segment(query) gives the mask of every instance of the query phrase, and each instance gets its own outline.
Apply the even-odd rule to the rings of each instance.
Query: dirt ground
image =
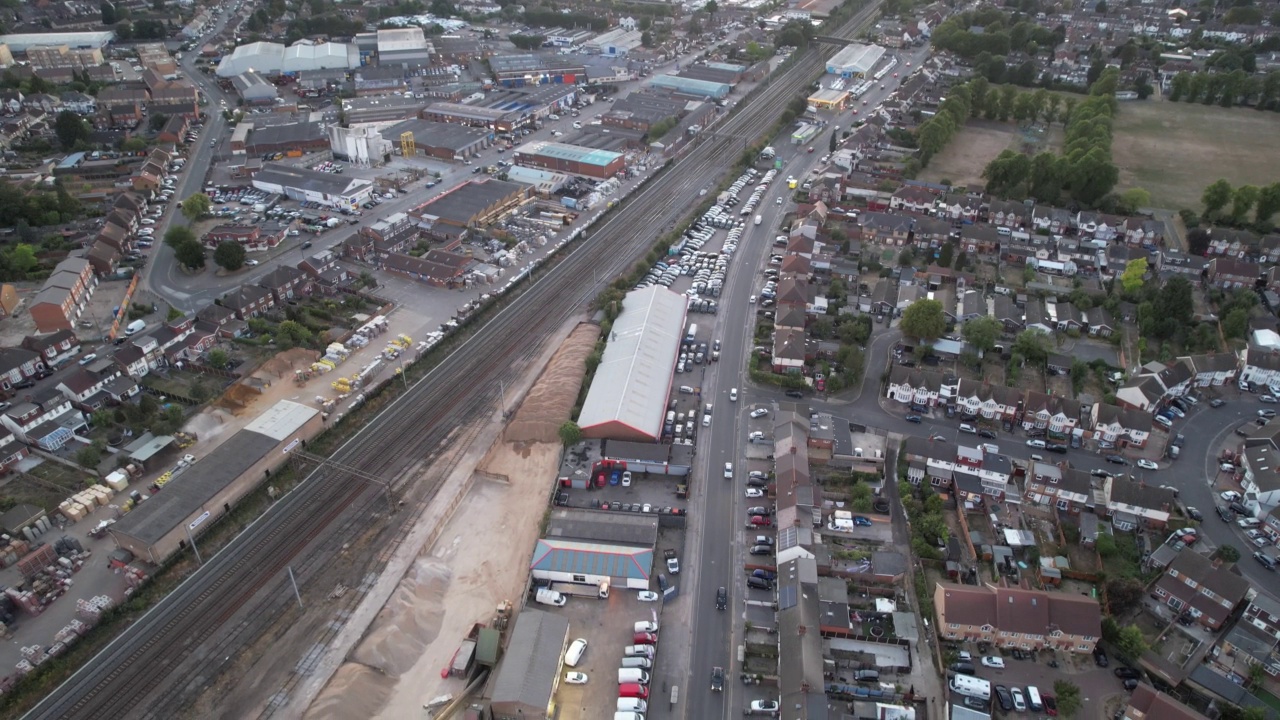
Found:
[[[561,456],[556,430],[568,418],[583,378],[583,360],[593,346],[599,327],[582,323],[562,343],[513,416],[520,435],[549,435],[554,442],[496,442],[478,465],[474,483],[437,541],[420,554],[360,641],[304,715],[313,720],[419,717],[425,701],[448,693],[458,695],[464,687],[462,679],[440,677],[467,630],[476,622],[488,622],[504,599],[520,607],[528,566]],[[435,515],[422,521],[438,522]],[[509,551],[494,554],[495,547]]]
[[[1035,134],[1022,132],[1016,124],[984,120],[970,120],[957,136],[938,154],[931,159],[929,166],[920,172],[920,179],[929,182],[949,181],[953,186],[985,186],[982,173],[988,163],[1006,149],[1022,150],[1025,140]],[[1042,146],[1035,150],[1056,148],[1062,144],[1062,130],[1060,126],[1054,125],[1042,138]]]
[[[559,444],[500,443],[493,448],[480,469],[513,480],[510,484],[479,479],[438,542],[418,559],[358,646],[310,708],[305,717],[318,720],[419,717],[423,702],[446,693],[458,694],[464,687],[461,678],[442,679],[439,672],[448,664],[467,629],[475,622],[488,622],[499,603],[506,599],[518,604],[525,582],[528,564],[543,514],[532,509],[544,508],[559,459]],[[494,546],[510,548],[513,552],[493,553]]]
[[[1173,103],[1153,98],[1145,102],[1122,103],[1115,122],[1112,149],[1115,162],[1121,170],[1117,192],[1136,186],[1151,192],[1153,206],[1175,210],[1183,208],[1201,209],[1200,200],[1205,187],[1220,178],[1226,178],[1234,187],[1246,184],[1265,185],[1274,181],[1274,158],[1268,152],[1257,152],[1258,148],[1280,145],[1280,126],[1272,114],[1241,107],[1229,109],[1201,104]]]
[[[600,332],[599,326],[584,322],[576,328],[557,351],[551,362],[538,380],[504,432],[504,439],[509,442],[558,442],[558,428],[569,418],[586,370],[585,360],[592,350]]]

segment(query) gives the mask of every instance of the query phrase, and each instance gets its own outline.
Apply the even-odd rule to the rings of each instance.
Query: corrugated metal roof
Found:
[[[565,540],[549,539],[539,539],[531,565],[532,570],[602,576],[616,578],[621,577],[647,580],[651,577],[653,565],[653,551],[647,548],[631,547]]]
[[[283,441],[306,424],[309,420],[317,415],[319,411],[313,408],[288,400],[281,400],[269,408],[248,425],[244,429],[270,437],[278,441]]]
[[[614,322],[605,350],[579,417],[579,425],[584,428],[610,423],[622,423],[656,439],[660,436],[663,418],[685,322],[686,297],[661,287],[656,286],[627,293],[622,312]]]
[[[623,156],[619,153],[574,145],[545,141],[531,141],[516,149],[517,154],[537,155],[604,167]]]
[[[548,707],[560,667],[560,658],[567,642],[569,624],[567,618],[534,608],[526,608],[516,618],[509,643],[497,673],[490,698],[493,703],[518,702],[537,707]]]

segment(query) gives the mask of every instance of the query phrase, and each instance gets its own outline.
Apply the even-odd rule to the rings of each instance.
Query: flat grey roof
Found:
[[[319,122],[303,121],[298,123],[258,127],[254,126],[250,133],[247,145],[267,144],[274,145],[283,143],[318,140],[326,137],[326,132]]]
[[[382,131],[381,135],[395,143],[404,132],[413,132],[415,144],[457,151],[462,151],[488,139],[491,133],[485,129],[450,123],[444,123],[414,118],[398,123]]]
[[[654,515],[640,515],[557,507],[552,513],[544,536],[549,539],[559,539],[614,543],[650,548],[655,547],[658,533],[658,517]]]
[[[152,496],[141,505],[119,519],[111,528],[111,532],[123,534],[149,544],[156,543],[233,482],[268,453],[279,445],[279,441],[249,430],[241,430],[166,485],[163,492]]]
[[[518,191],[523,191],[526,185],[491,179],[466,183],[416,208],[417,212],[460,223],[468,223],[478,214],[500,200]]]
[[[569,623],[566,618],[535,608],[526,608],[516,618],[509,643],[493,684],[490,699],[494,702],[521,702],[541,708],[549,705],[560,667],[560,659],[568,638]]]
[[[274,163],[268,163],[253,177],[255,181],[289,187],[304,189],[339,196],[346,195],[354,185],[371,185],[369,181],[338,174],[328,173]]]

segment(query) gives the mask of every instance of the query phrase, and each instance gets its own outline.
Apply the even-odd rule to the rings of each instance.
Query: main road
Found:
[[[686,215],[691,197],[724,175],[738,157],[745,141],[774,123],[789,100],[804,91],[820,68],[820,53],[812,49],[753,96],[669,168],[638,191],[550,269],[539,271],[520,295],[334,453],[335,461],[378,477],[405,477],[404,468],[421,461],[459,427],[472,427],[491,416],[499,377],[529,369],[539,345],[601,290],[611,278],[626,270],[651,247],[656,229],[673,225]],[[246,530],[34,708],[29,718],[167,717],[178,713],[218,666],[220,657],[232,657],[251,639],[272,626],[290,601],[284,567],[322,569],[326,559],[342,551],[341,541],[385,502],[380,488],[353,482],[340,471],[322,469],[311,474]],[[402,492],[431,496],[439,480],[430,476]],[[371,556],[362,562],[365,572],[377,572],[381,562]],[[393,529],[409,521],[404,513],[390,516]],[[223,626],[233,617],[242,618],[233,628]]]

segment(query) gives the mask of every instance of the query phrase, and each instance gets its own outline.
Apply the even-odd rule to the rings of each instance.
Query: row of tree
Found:
[[[923,123],[917,131],[917,140],[922,152],[921,163],[927,165],[929,159],[948,144],[969,118],[982,117],[1003,122],[1013,120],[1021,124],[1062,121],[1065,125],[1079,101],[1073,97],[1064,97],[1041,88],[1033,91],[1021,91],[1013,85],[994,86],[984,77],[978,77],[965,84],[952,89],[934,117]]]
[[[1183,72],[1175,76],[1171,82],[1169,99],[1174,102],[1182,101],[1190,103],[1199,102],[1206,105],[1216,104],[1228,108],[1238,104],[1251,105],[1260,110],[1280,111],[1280,71],[1273,71],[1262,77],[1251,74],[1241,68],[1227,72]]]
[[[1116,104],[1112,93],[1094,95],[1070,108],[1065,133],[1065,145],[1060,156],[1045,151],[1034,158],[1009,150],[1004,151],[984,169],[983,176],[988,182],[987,191],[1003,197],[1034,197],[1044,202],[1055,202],[1065,190],[1077,202],[1089,206],[1096,206],[1111,193],[1119,179],[1119,171],[1111,156],[1112,125]]]
[[[1203,218],[1217,222],[1240,226],[1246,225],[1252,210],[1255,224],[1265,230],[1270,230],[1272,219],[1280,209],[1280,182],[1261,187],[1248,184],[1233,188],[1226,179],[1220,179],[1205,188],[1201,198],[1204,208]]]
[[[53,191],[39,191],[27,192],[8,184],[0,184],[0,227],[16,228],[25,224],[34,227],[53,226],[72,221],[80,217],[83,212],[81,203],[60,186]]]
[[[933,30],[930,41],[933,46],[952,52],[967,59],[975,58],[982,53],[1003,57],[1012,52],[1023,52],[1033,56],[1044,50],[1051,51],[1065,40],[1066,32],[1065,27],[1061,25],[1051,30],[1025,20],[1014,21],[1010,16],[994,7],[987,7],[977,11],[960,13],[946,20]],[[982,32],[973,32],[973,27],[980,27]]]

